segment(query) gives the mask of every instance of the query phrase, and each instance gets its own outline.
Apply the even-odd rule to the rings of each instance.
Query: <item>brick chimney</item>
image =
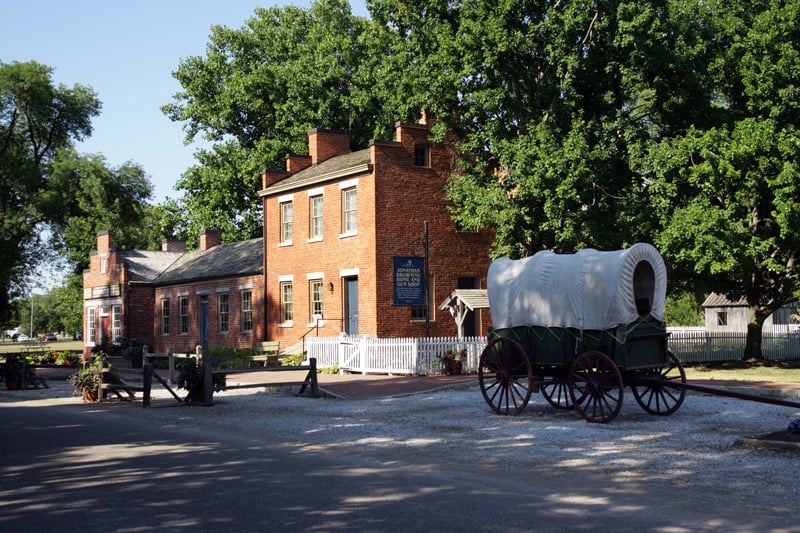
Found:
[[[97,239],[96,250],[98,254],[107,254],[112,248],[112,233],[109,231],[102,231],[97,234]]]
[[[309,153],[313,165],[333,157],[350,153],[350,133],[343,131],[333,131],[316,128],[308,132]]]
[[[286,154],[286,171],[293,174],[307,168],[312,165],[312,158],[308,155]]]
[[[186,242],[182,240],[174,239],[163,239],[161,246],[161,251],[168,252],[186,252]]]
[[[262,189],[265,189],[290,175],[288,172],[284,171],[271,170],[265,169],[262,173]]]
[[[215,246],[219,246],[221,243],[221,231],[217,229],[209,229],[207,230],[201,230],[199,237],[199,247],[200,251],[205,251]]]

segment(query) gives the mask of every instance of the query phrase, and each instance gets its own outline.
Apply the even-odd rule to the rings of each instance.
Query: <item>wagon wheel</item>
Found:
[[[557,381],[549,381],[540,383],[540,389],[543,396],[552,406],[562,409],[573,409],[573,404],[569,392],[569,388],[566,382],[561,380]]]
[[[577,412],[586,420],[590,422],[607,423],[614,419],[621,410],[623,397],[624,386],[621,374],[615,364],[609,357],[602,353],[594,351],[589,351],[578,356],[573,363],[567,379],[572,402]]]
[[[671,387],[664,382],[676,381],[682,383],[686,383],[686,376],[684,368],[678,359],[672,352],[668,350],[669,365],[661,368],[648,371],[642,374],[647,378],[647,382],[638,382],[631,387],[634,397],[639,405],[650,414],[666,416],[675,412],[682,404],[685,398],[686,390]]]
[[[497,338],[486,347],[480,357],[478,373],[480,387],[484,398],[491,408],[497,413],[507,415],[516,415],[522,411],[528,403],[534,386],[532,368],[526,353],[516,341],[506,338]]]

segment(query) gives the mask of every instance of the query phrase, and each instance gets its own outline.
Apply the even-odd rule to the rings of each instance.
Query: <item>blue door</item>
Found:
[[[350,335],[358,335],[358,282],[357,278],[345,278],[345,285],[346,296],[345,309],[345,315],[346,333]]]

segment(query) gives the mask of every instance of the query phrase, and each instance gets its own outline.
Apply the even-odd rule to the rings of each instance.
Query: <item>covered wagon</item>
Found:
[[[685,391],[663,386],[666,381],[685,381],[685,373],[679,362],[667,349],[667,333],[663,319],[666,288],[666,270],[662,257],[652,245],[639,243],[626,249],[615,251],[582,250],[574,254],[559,254],[543,251],[521,260],[502,258],[493,261],[488,272],[487,288],[493,325],[488,346],[480,356],[479,381],[484,398],[495,411],[502,414],[518,414],[527,405],[532,392],[539,389],[550,404],[560,408],[574,408],[589,422],[610,422],[621,410],[624,388],[630,386],[637,402],[651,414],[667,415],[677,410],[683,402]]]

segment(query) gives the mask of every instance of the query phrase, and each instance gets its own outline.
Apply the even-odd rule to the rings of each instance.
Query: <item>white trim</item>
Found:
[[[342,277],[349,277],[358,276],[359,274],[359,269],[357,266],[356,268],[342,269],[340,269],[339,276]]]
[[[253,289],[254,287],[254,283],[250,282],[250,283],[243,284],[238,286],[238,290],[246,290]]]
[[[294,195],[295,194],[292,193],[288,194],[282,195],[278,197],[278,202],[279,204],[293,202],[293,197]]]
[[[225,292],[229,292],[230,288],[228,287],[219,287],[221,288],[216,288],[215,291],[217,293]]]
[[[324,279],[324,272],[315,272],[311,273],[307,273],[307,280],[320,280]]]
[[[341,239],[346,238],[353,237],[358,235],[358,231],[356,230],[357,231],[353,231],[345,233],[340,233],[337,237]]]
[[[294,275],[292,274],[286,274],[282,275],[278,275],[278,282],[282,283],[285,282],[293,282],[294,280]]]
[[[352,179],[343,181],[338,184],[339,191],[340,190],[348,189],[350,188],[357,187],[359,184],[359,178],[354,178]]]
[[[310,189],[307,192],[308,197],[324,196],[324,187],[318,187]]]

